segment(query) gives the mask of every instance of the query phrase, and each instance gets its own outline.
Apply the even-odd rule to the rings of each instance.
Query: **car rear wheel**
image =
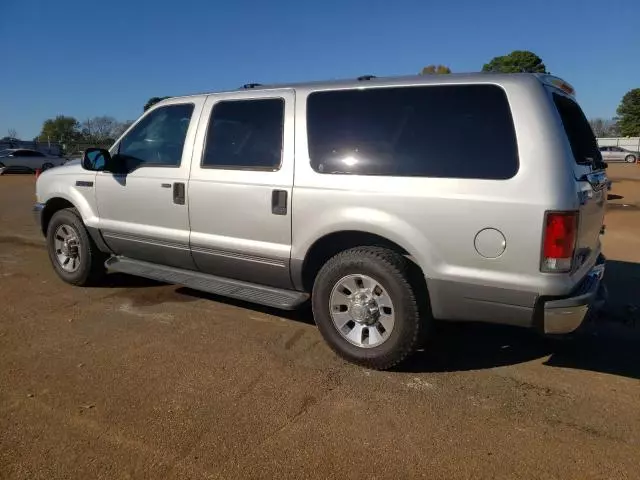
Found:
[[[74,208],[60,210],[55,213],[51,219],[47,229],[47,248],[50,259],[56,272],[61,279],[73,285],[84,286],[97,283],[104,275],[105,271],[104,264],[105,256],[99,250],[91,238],[84,225],[81,218]]]
[[[5,166],[1,161],[0,163],[0,174],[1,176],[4,172]]]
[[[44,171],[54,167],[53,163],[47,162],[42,165],[41,170]]]
[[[634,155],[629,155],[625,157],[625,161],[628,163],[635,163],[636,161],[636,156]]]
[[[381,247],[358,247],[337,254],[322,267],[314,283],[312,302],[315,321],[322,335],[332,349],[340,356],[351,362],[371,368],[382,370],[392,368],[401,362],[415,350],[428,320],[421,317],[415,290],[409,279],[409,261],[396,252]]]

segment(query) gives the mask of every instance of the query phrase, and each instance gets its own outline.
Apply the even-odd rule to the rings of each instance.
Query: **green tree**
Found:
[[[431,64],[423,68],[421,72],[420,73],[421,75],[434,74],[448,74],[452,73],[450,68],[446,66],[442,65],[435,65]]]
[[[77,140],[81,135],[79,122],[73,117],[61,115],[57,115],[54,119],[49,119],[44,121],[41,132],[39,136],[39,141],[54,141],[64,143],[66,143]]]
[[[491,61],[483,66],[482,72],[507,73],[548,73],[542,59],[534,53],[529,51],[515,50],[507,55],[494,57]]]
[[[617,110],[618,117],[617,122],[622,136],[640,136],[640,88],[636,88],[631,90],[624,95],[620,104]]]
[[[165,99],[170,98],[169,96],[164,96],[166,97],[153,97],[148,100],[144,106],[144,111],[146,111],[154,105],[159,102]]]

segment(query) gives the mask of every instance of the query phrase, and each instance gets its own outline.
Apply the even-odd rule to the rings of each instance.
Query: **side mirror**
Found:
[[[85,150],[82,161],[82,166],[85,170],[94,171],[100,171],[109,170],[113,162],[110,154],[108,150],[99,148],[89,148]]]

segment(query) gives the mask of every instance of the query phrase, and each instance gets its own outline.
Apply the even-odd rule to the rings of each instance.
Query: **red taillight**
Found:
[[[541,270],[547,272],[563,272],[570,271],[575,248],[578,222],[578,212],[548,212],[546,216],[543,242],[543,246]]]

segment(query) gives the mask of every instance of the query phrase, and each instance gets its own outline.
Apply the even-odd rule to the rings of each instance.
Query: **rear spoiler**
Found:
[[[575,96],[575,90],[573,86],[564,80],[558,77],[552,75],[544,74],[539,74],[535,75],[545,84],[557,88],[567,94],[573,97]]]

